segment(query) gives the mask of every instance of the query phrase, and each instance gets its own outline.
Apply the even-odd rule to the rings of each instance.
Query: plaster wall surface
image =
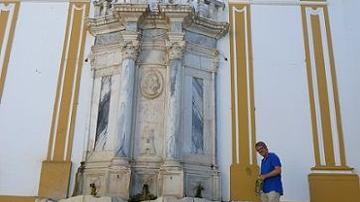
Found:
[[[360,17],[360,13],[356,11],[360,10],[360,2],[355,0],[341,1],[329,0],[328,3],[330,23],[332,34],[336,70],[339,92],[339,98],[340,102],[345,146],[346,158],[348,166],[353,167],[355,172],[358,174],[360,173],[360,165],[358,148],[358,144],[360,141],[360,124],[360,93],[359,89],[360,85],[360,81],[359,77],[360,73],[360,59],[359,55],[360,51],[360,28],[357,21]]]
[[[229,43],[229,34],[219,40],[217,46],[220,52],[219,57],[219,68],[217,73],[216,84],[216,122],[217,144],[217,157],[221,178],[221,186],[222,200],[226,201],[230,201],[230,168],[232,156],[231,139],[231,100],[230,65],[230,61],[229,54],[230,56]],[[228,21],[228,9],[227,2],[225,2],[226,5],[223,11],[218,13],[218,19],[222,21]]]
[[[0,140],[1,144],[0,151],[0,195],[25,195],[30,196],[37,195],[40,175],[41,162],[46,159],[49,137],[49,133],[56,90],[59,65],[61,55],[65,29],[67,8],[67,3],[42,3],[22,2],[21,4],[15,32],[5,85],[0,108],[0,125],[1,131]]]
[[[311,125],[309,104],[305,66],[305,61],[300,8],[297,6],[276,6],[254,5],[252,8],[252,27],[254,60],[255,115],[257,140],[263,140],[268,144],[269,150],[278,154],[282,162],[282,177],[284,189],[284,200],[290,199],[303,201],[308,199],[308,186],[307,177],[313,164],[313,151]],[[258,166],[262,157],[258,156]]]

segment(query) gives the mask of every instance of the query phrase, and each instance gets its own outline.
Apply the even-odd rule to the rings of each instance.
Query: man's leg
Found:
[[[261,192],[260,194],[260,198],[261,202],[270,202],[268,201],[268,197],[267,193]]]
[[[267,192],[268,202],[279,202],[280,200],[280,193],[274,191],[272,191],[268,193]]]

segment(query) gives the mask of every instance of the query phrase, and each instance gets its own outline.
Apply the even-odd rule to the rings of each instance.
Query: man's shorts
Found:
[[[267,193],[261,192],[260,196],[261,198],[261,202],[279,202],[280,200],[280,193],[273,191]]]

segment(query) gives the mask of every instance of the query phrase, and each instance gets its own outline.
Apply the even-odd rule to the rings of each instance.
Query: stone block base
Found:
[[[98,196],[108,196],[114,199],[117,197],[126,200],[129,198],[129,188],[131,172],[129,165],[123,165],[119,163],[121,159],[114,158],[110,161],[98,161],[94,160],[85,163],[85,168],[83,172],[83,185],[81,194],[86,195],[90,195],[92,191],[91,190],[90,184],[94,184]]]
[[[183,190],[184,184],[184,172],[182,167],[181,166],[176,164],[177,165],[171,166],[166,165],[161,167],[159,173],[159,180],[160,188],[159,195],[162,196],[179,198],[183,196],[184,196],[184,188]]]
[[[259,174],[259,167],[255,165],[244,166],[244,165],[233,164],[230,168],[230,173],[231,177],[230,182],[230,190],[231,200],[234,201],[259,201],[259,197],[256,195],[255,188],[255,184]]]
[[[360,197],[359,176],[355,174],[326,173],[313,173],[308,176],[310,191],[310,202],[325,202],[354,201],[352,202],[359,201]]]
[[[41,175],[40,179],[39,192],[39,197],[56,199],[60,199],[66,197],[67,197],[68,192],[68,188],[70,176],[71,168],[71,162],[69,161],[43,161],[42,164]]]

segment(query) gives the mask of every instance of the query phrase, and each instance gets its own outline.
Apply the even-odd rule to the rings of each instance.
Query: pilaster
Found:
[[[312,131],[314,147],[315,164],[309,176],[310,196],[310,201],[355,201],[359,199],[360,195],[359,177],[346,162],[344,139],[341,116],[335,65],[335,58],[333,50],[330,23],[327,5],[327,1],[301,1],[301,8],[304,36],[307,76],[312,125]]]
[[[232,164],[230,168],[230,194],[231,200],[242,201],[257,201],[259,200],[254,191],[255,182],[259,173],[259,169],[257,165],[256,154],[254,147],[255,141],[255,125],[254,102],[253,72],[252,55],[251,27],[250,10],[250,5],[245,3],[231,3],[229,6],[230,29],[231,27],[230,36],[231,72],[232,110]]]
[[[168,115],[166,125],[166,129],[164,141],[166,149],[165,150],[165,160],[163,165],[161,166],[159,174],[159,181],[161,184],[161,194],[165,197],[173,197],[180,198],[184,196],[184,173],[183,168],[179,162],[180,158],[181,140],[181,123],[182,93],[183,69],[182,60],[184,55],[186,43],[184,39],[184,35],[182,25],[184,19],[188,14],[187,12],[181,13],[173,13],[169,12],[167,16],[170,22],[170,29],[168,35],[168,40],[166,41],[166,45],[168,56],[167,80],[166,83],[168,95],[167,107]]]
[[[0,2],[0,57],[0,104],[4,88],[7,72],[10,55],[11,51],[12,43],[15,31],[16,23],[19,11],[20,5],[20,1],[15,0],[13,1],[4,0]]]
[[[71,1],[69,4],[68,17],[65,34],[65,38],[58,79],[57,89],[51,126],[47,160],[42,162],[39,190],[39,197],[46,198],[60,199],[68,196],[68,192],[71,169],[71,159],[72,147],[77,106],[80,82],[82,65],[86,36],[86,31],[85,20],[88,15],[90,6],[89,2],[81,2]]]

